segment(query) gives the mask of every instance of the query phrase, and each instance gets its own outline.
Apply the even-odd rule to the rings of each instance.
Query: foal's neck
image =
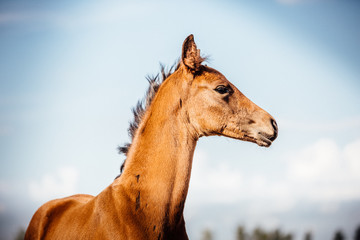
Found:
[[[135,213],[144,218],[148,219],[151,224],[160,224],[160,227],[174,229],[178,228],[183,222],[182,214],[184,207],[184,203],[187,195],[191,171],[193,155],[195,148],[197,139],[191,131],[189,124],[186,120],[186,111],[183,111],[183,101],[178,93],[160,90],[144,118],[138,129],[128,155],[124,171],[120,178],[122,186],[129,192],[134,204]]]

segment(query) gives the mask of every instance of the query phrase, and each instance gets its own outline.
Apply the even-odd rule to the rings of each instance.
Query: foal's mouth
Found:
[[[235,135],[225,134],[227,135],[221,134],[222,135],[233,138],[239,140],[251,142],[257,144],[258,146],[265,147],[270,147],[270,146],[275,139],[277,138],[277,134],[271,135],[264,132],[261,132],[253,133],[243,130],[242,129],[241,134],[233,136]]]
[[[263,132],[258,132],[256,140],[256,142],[259,146],[268,147],[272,144],[272,143],[277,137],[277,135],[276,134],[272,135],[267,134]]]

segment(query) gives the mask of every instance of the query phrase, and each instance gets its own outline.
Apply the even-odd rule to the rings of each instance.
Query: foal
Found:
[[[122,150],[126,152],[127,159],[124,165],[122,174],[108,187],[98,195],[94,197],[89,195],[77,195],[51,201],[40,207],[33,217],[26,232],[25,239],[135,239],[188,239],[183,216],[184,205],[187,195],[194,151],[198,139],[203,136],[220,135],[242,140],[253,142],[261,146],[269,147],[277,136],[277,126],[275,120],[265,111],[246,98],[243,94],[218,71],[202,64],[203,60],[191,34],[184,40],[180,63],[176,70],[157,87],[153,89],[154,96],[148,99],[144,112],[136,116],[136,124],[132,126],[132,143]]]

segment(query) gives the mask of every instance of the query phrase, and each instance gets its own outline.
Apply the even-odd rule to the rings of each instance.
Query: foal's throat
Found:
[[[152,109],[161,109],[166,111],[148,113],[137,132],[129,152],[124,171],[121,177],[122,186],[126,188],[134,202],[135,214],[138,213],[144,217],[148,217],[155,222],[166,222],[166,224],[177,225],[182,219],[182,215],[184,207],[184,203],[187,195],[191,171],[193,155],[197,140],[190,132],[186,122],[187,121],[183,121],[181,109],[174,107],[170,107],[167,109],[157,106]]]

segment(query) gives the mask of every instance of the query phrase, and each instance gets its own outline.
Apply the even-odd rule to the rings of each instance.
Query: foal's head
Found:
[[[201,64],[204,59],[200,57],[200,52],[197,48],[192,34],[183,43],[181,62],[178,70],[182,71],[188,81],[186,102],[183,107],[186,110],[190,123],[199,136],[220,135],[256,143],[260,146],[268,147],[276,139],[278,131],[277,124],[272,116],[252,102],[219,72],[216,70]]]

